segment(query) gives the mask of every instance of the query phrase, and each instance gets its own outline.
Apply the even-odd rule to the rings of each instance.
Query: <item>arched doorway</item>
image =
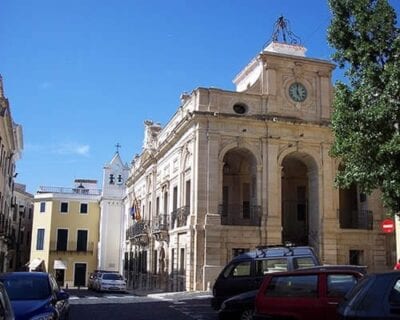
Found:
[[[254,156],[248,149],[242,148],[234,148],[226,153],[223,159],[223,164],[222,205],[220,206],[221,222],[224,225],[260,225],[260,206],[257,205],[257,171],[256,160]]]
[[[310,245],[317,249],[319,246],[320,231],[319,220],[318,174],[317,166],[313,158],[309,155],[304,153],[295,152],[286,156],[282,162],[281,182],[282,206],[282,239],[283,243],[292,243],[298,245]]]

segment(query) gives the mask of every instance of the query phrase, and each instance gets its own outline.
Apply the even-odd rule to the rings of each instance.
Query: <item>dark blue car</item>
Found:
[[[12,272],[0,274],[0,280],[4,285],[8,294],[15,316],[15,320],[32,320],[39,319],[43,320],[68,319],[69,309],[69,294],[60,289],[55,279],[51,274],[43,272]]]

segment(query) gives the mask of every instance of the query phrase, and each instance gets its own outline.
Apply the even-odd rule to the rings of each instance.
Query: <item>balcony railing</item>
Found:
[[[147,233],[149,222],[146,220],[141,220],[137,221],[127,229],[126,234],[126,239],[128,240],[133,238]]]
[[[51,241],[50,244],[50,252],[60,252],[58,253],[66,252],[70,253],[73,252],[84,252],[93,253],[94,249],[94,242],[87,242],[86,247],[80,244],[78,246],[78,242],[74,241],[69,241],[66,243],[57,243],[57,241]]]
[[[54,187],[41,186],[40,186],[38,191],[36,192],[39,193],[53,193],[72,194],[93,195],[101,195],[101,189],[89,189],[77,187],[77,188]]]
[[[171,229],[186,226],[187,222],[187,217],[189,216],[190,212],[190,206],[183,206],[171,212]]]
[[[154,217],[153,216],[152,227],[152,232],[167,231],[168,231],[170,225],[169,220],[169,216],[166,214],[161,214],[163,215],[158,215]]]
[[[154,217],[153,216],[152,227],[152,233],[156,240],[161,241],[168,241],[169,238],[168,233],[170,226],[169,217],[170,216],[166,214],[162,214]]]
[[[348,210],[342,210],[338,209],[338,215],[340,224],[340,228],[345,229],[351,229],[372,230],[373,228],[373,212],[369,210],[360,210],[356,211]]]
[[[249,205],[219,205],[219,213],[221,217],[221,224],[224,225],[250,226],[261,226],[261,206]]]

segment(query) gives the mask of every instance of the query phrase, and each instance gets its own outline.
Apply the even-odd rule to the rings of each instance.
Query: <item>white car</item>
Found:
[[[126,280],[118,273],[107,272],[103,273],[99,273],[95,281],[94,286],[95,290],[102,291],[115,291],[126,292],[127,289],[126,284]]]

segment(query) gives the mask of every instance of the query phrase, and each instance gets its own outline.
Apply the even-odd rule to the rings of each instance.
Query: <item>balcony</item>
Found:
[[[127,229],[126,234],[126,240],[131,240],[135,244],[141,245],[144,246],[148,245],[149,241],[148,233],[149,225],[149,221],[145,220],[140,220],[138,221],[137,221]]]
[[[338,209],[337,212],[339,219],[341,229],[348,229],[369,230],[373,230],[373,212],[369,210],[342,210]]]
[[[182,227],[186,226],[187,222],[187,217],[189,216],[190,212],[190,206],[183,206],[171,212],[171,229],[176,228]]]
[[[152,233],[156,240],[161,241],[168,241],[168,232],[170,225],[169,220],[169,216],[166,214],[162,214],[154,217],[152,223]]]
[[[92,254],[94,250],[94,242],[88,242],[86,246],[86,249],[84,246],[78,245],[78,242],[74,241],[69,241],[66,243],[57,243],[57,241],[51,241],[50,244],[50,252],[54,252],[61,253],[65,252],[66,253],[81,253],[85,254],[86,253],[90,253]]]
[[[221,217],[221,224],[224,225],[249,226],[261,226],[261,212],[262,214],[261,206],[249,205],[219,205],[219,213]]]

